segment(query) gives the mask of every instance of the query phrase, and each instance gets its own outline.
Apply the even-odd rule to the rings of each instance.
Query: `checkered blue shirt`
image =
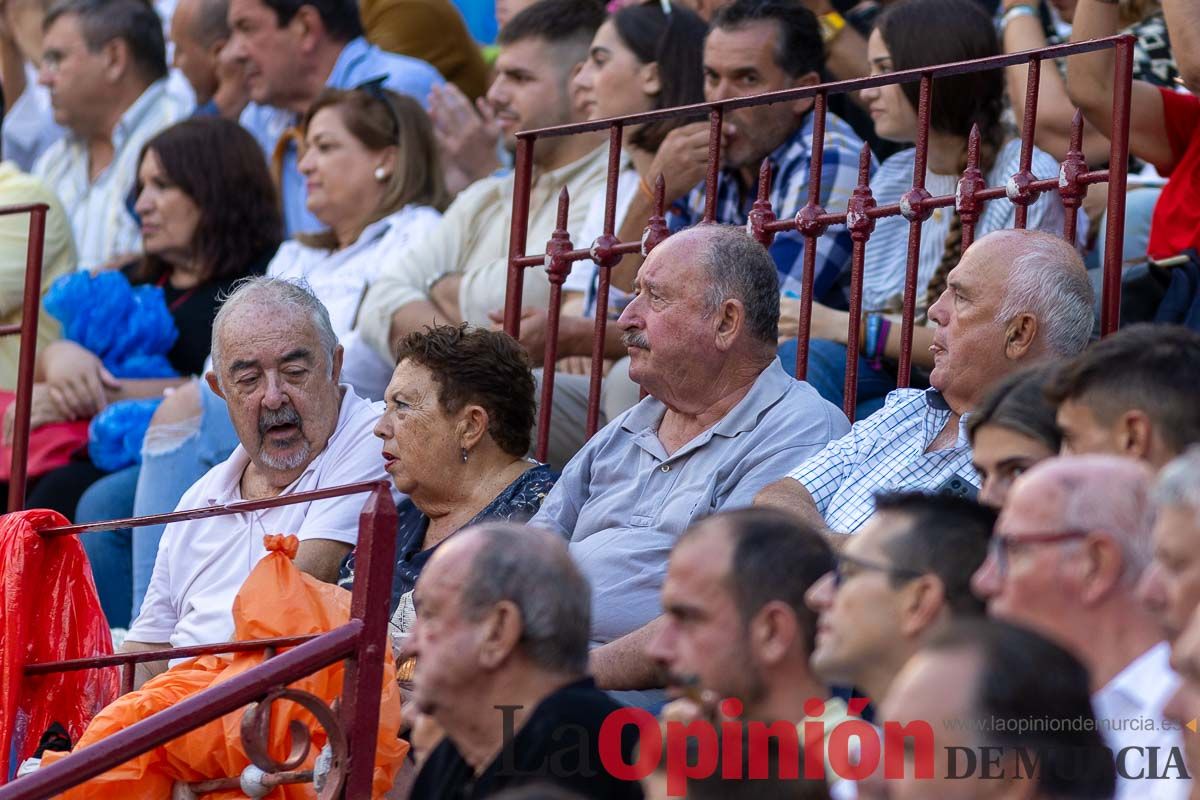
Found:
[[[807,203],[809,188],[811,145],[814,115],[809,112],[800,128],[769,156],[774,174],[769,199],[778,219],[792,218]],[[828,212],[843,212],[857,181],[858,160],[863,143],[848,124],[830,112],[826,117],[826,124],[819,203]],[[848,307],[850,276],[851,237],[845,226],[836,226],[818,238],[813,297],[829,306],[844,309]],[[737,170],[723,169],[718,177],[716,222],[744,225],[756,197],[757,185],[743,187]],[[802,283],[804,238],[795,230],[776,234],[770,252],[778,269],[781,293],[799,297]],[[673,232],[695,224],[704,218],[705,188],[702,182],[684,198],[672,206],[667,219]],[[877,166],[872,155],[871,171]]]
[[[979,484],[966,434],[966,415],[959,421],[957,441],[953,447],[929,452],[925,452],[950,418],[951,410],[937,390],[899,389],[888,394],[883,409],[853,425],[849,434],[829,443],[822,451],[806,460],[788,476],[806,487],[831,530],[853,533],[874,513],[874,494],[887,491],[938,491],[955,478],[978,489]]]

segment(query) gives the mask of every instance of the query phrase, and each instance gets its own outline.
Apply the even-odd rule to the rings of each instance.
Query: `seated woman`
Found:
[[[302,120],[304,147],[299,167],[308,184],[308,207],[327,227],[326,231],[284,243],[267,268],[268,275],[305,280],[329,311],[333,328],[345,349],[342,377],[362,396],[380,398],[392,369],[351,333],[360,301],[377,274],[380,263],[436,220],[447,201],[429,119],[417,102],[372,85],[352,90],[325,89]],[[224,403],[200,380],[181,387],[158,408],[143,447],[144,470],[136,481],[136,491],[84,496],[77,517],[81,521],[173,511],[186,489],[232,452],[238,441]],[[133,608],[135,615],[149,581],[162,526],[138,528],[135,535],[146,544],[135,553]]]
[[[438,326],[407,336],[400,344],[397,365],[385,394],[387,407],[374,432],[383,442],[383,457],[396,488],[407,496],[398,506],[397,560],[392,587],[392,633],[405,636],[415,617],[411,594],[419,573],[435,549],[458,530],[488,520],[526,522],[539,508],[558,476],[546,465],[527,459],[535,413],[534,380],[525,351],[508,334],[463,326]],[[344,563],[338,585],[353,587],[355,552]]]
[[[980,502],[998,508],[1002,507],[1013,481],[1037,462],[1057,455],[1061,445],[1061,434],[1056,424],[1056,407],[1045,398],[1044,389],[1055,369],[1050,365],[1035,365],[1005,378],[994,386],[978,408],[969,416],[966,425],[974,466],[980,476],[981,486],[978,498]]]
[[[972,126],[979,126],[981,170],[988,186],[1003,186],[1020,168],[1020,140],[1012,137],[1003,121],[1004,75],[998,70],[940,78],[933,82],[925,186],[932,196],[953,195],[967,162],[967,145]],[[867,44],[873,75],[1000,54],[993,21],[974,0],[902,0],[885,8]],[[900,320],[910,224],[901,216],[880,218],[867,245],[863,289],[863,315],[858,372],[858,418],[882,407],[884,396],[895,387],[894,362],[900,352]],[[913,365],[931,368],[932,328],[926,326],[926,311],[944,290],[946,277],[962,255],[962,220],[950,209],[937,209],[923,224],[917,276]],[[814,303],[807,379],[827,400],[842,404],[849,314]],[[905,83],[862,90],[863,101],[868,102],[877,134],[892,141],[915,142],[917,134],[918,83]],[[906,149],[884,161],[871,179],[872,194],[879,204],[895,203],[912,185],[915,149]],[[1041,195],[1028,209],[1027,227],[1062,234],[1065,210],[1056,192]],[[986,203],[975,227],[975,237],[1015,225],[1015,205],[1002,198]],[[1052,157],[1034,148],[1031,170],[1038,179],[1057,176],[1058,164]],[[797,345],[793,339],[779,348],[785,367],[794,366]],[[929,36],[930,19],[939,20],[937,36]],[[784,315],[797,314],[798,301],[784,307]]]
[[[40,381],[34,392],[46,394],[52,402],[39,404],[44,422],[48,410],[57,409],[56,419],[86,419],[117,400],[155,397],[201,373],[209,352],[212,323],[223,293],[246,275],[262,274],[283,237],[277,196],[261,151],[254,139],[234,122],[214,117],[193,118],[169,127],[146,143],[139,160],[136,208],[141,220],[144,257],[121,270],[132,284],[153,284],[162,288],[164,299],[179,335],[167,358],[180,377],[157,379],[112,379],[99,357],[74,342],[63,340],[49,346],[39,354]],[[93,534],[84,538],[105,610],[115,625],[128,620],[130,608],[130,535],[128,531]],[[42,477],[29,495],[28,507],[52,507],[73,518],[82,493],[105,475],[84,453],[75,461]],[[123,483],[131,496],[132,479],[121,471],[104,480]]]

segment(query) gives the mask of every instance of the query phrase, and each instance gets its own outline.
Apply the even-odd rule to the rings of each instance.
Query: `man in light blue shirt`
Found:
[[[294,125],[325,87],[353,88],[374,78],[383,78],[384,87],[412,96],[425,105],[431,88],[445,82],[435,68],[422,60],[382,51],[365,40],[356,2],[350,0],[231,0],[229,11],[230,39],[228,56],[243,64],[251,102],[242,112],[239,122],[255,136],[272,164],[282,136]],[[284,220],[288,235],[321,229],[321,224],[307,209],[304,181],[298,170],[296,141],[286,140],[282,145],[281,179]]]
[[[750,505],[757,491],[785,474],[795,459],[803,460],[849,430],[847,418],[806,383],[793,380],[775,359],[779,311],[778,274],[769,253],[738,226],[701,225],[675,234],[653,250],[637,273],[636,294],[617,321],[630,354],[630,377],[651,395],[597,433],[570,462],[531,524],[554,530],[568,540],[570,551],[593,587],[592,671],[602,689],[621,690],[656,688],[661,678],[643,646],[662,624],[660,596],[671,546],[693,521],[712,512]]]

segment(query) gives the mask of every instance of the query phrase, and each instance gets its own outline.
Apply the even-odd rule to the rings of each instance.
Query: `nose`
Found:
[[[37,81],[39,85],[49,88],[53,88],[53,73],[49,65],[49,61],[44,59],[37,73]]]
[[[812,610],[819,613],[829,609],[836,591],[834,585],[834,573],[829,571],[812,584],[805,594],[805,603]]]
[[[386,411],[379,419],[373,429],[373,433],[376,437],[386,441],[392,437],[391,425],[388,419],[388,414]]]
[[[938,298],[930,307],[927,314],[928,318],[940,326],[945,327],[948,322],[946,297],[948,290],[944,290]]]
[[[668,667],[675,660],[677,632],[675,622],[668,616],[665,620],[665,624],[660,627],[645,646],[645,654],[655,662]]]
[[[1002,577],[994,556],[989,554],[973,575],[971,581],[971,588],[979,598],[986,601],[996,596],[1002,588]]]
[[[242,36],[235,28],[221,52],[222,58],[226,58],[241,63],[247,61],[247,53]]]
[[[309,146],[302,147],[302,153],[297,166],[302,175],[307,177],[315,171],[316,167],[316,160],[315,156],[316,148]]]
[[[861,90],[860,93],[860,97],[863,102],[868,104],[880,96],[880,87],[869,87]]]
[[[138,193],[134,208],[136,214],[143,216],[151,210],[153,204],[148,185]]]
[[[617,325],[621,330],[626,331],[636,329],[642,327],[642,322],[640,318],[640,296],[636,294],[632,301],[625,306],[617,321]]]
[[[574,89],[586,91],[591,90],[593,86],[592,74],[593,67],[589,58],[583,62],[577,69],[571,82]]]
[[[261,401],[263,406],[272,410],[276,410],[290,401],[285,389],[284,384],[276,372],[267,372],[265,378],[265,390]]]
[[[486,100],[496,109],[507,105],[508,96],[507,91],[504,85],[504,80],[503,76],[499,76],[493,81],[486,94]]]

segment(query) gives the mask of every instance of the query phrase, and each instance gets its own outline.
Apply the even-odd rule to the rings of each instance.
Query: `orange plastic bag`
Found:
[[[242,640],[327,632],[349,621],[350,592],[303,574],[291,563],[299,544],[295,536],[269,535],[263,540],[270,553],[257,564],[239,591],[233,606],[236,639]],[[241,741],[240,726],[245,709],[240,709],[152,750],[61,795],[68,800],[158,800],[169,796],[174,781],[192,782],[238,776],[250,762]],[[100,711],[80,741],[80,748],[105,738],[195,693],[213,687],[262,663],[264,656],[259,651],[222,656],[207,656],[181,663]],[[401,724],[400,698],[391,651],[386,647],[372,795],[380,798],[391,786],[408,750],[408,743],[396,738]],[[286,760],[290,746],[288,727],[294,719],[308,728],[313,743],[307,761],[298,769],[310,769],[327,736],[309,712],[289,701],[277,701],[272,708],[268,753],[280,762]],[[341,662],[291,684],[291,688],[311,693],[329,705],[341,692],[345,668]],[[267,797],[290,800],[316,797],[312,783],[280,786]],[[237,790],[205,794],[204,798],[243,798]],[[43,766],[67,755],[47,754]]]
[[[25,664],[95,657],[113,653],[111,635],[100,605],[87,557],[76,535],[41,538],[36,530],[71,524],[61,514],[48,510],[31,510],[0,517],[0,784],[12,767],[33,754],[43,733],[55,720],[64,726],[73,741],[78,741],[94,714],[118,696],[119,678],[115,668],[22,676]],[[13,742],[12,751],[4,745]]]

